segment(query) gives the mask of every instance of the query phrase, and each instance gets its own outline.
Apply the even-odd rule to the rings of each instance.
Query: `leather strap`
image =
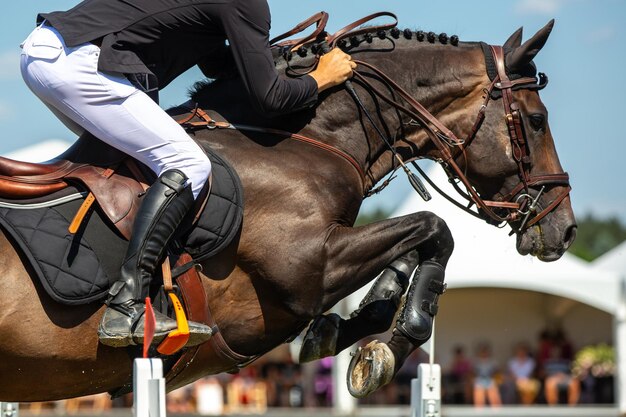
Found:
[[[83,202],[79,208],[68,228],[69,234],[76,234],[90,209],[96,200],[96,196],[90,191],[88,195]],[[101,175],[106,178],[110,178],[114,174],[115,170],[112,168],[108,168],[103,171]]]
[[[358,65],[369,69],[397,95],[407,103],[408,107],[387,96],[369,82],[359,71],[355,71],[355,76],[372,92],[379,98],[420,122],[431,140],[438,150],[443,161],[453,173],[452,176],[460,180],[465,186],[467,193],[462,192],[454,181],[453,184],[459,193],[479,207],[485,215],[499,223],[505,221],[514,221],[518,219],[522,206],[512,199],[522,191],[529,193],[529,187],[533,185],[566,185],[569,189],[569,178],[567,173],[545,174],[534,176],[530,175],[530,160],[522,127],[519,108],[512,95],[512,86],[521,86],[530,83],[535,83],[537,79],[526,77],[512,82],[506,74],[504,67],[504,55],[500,46],[490,46],[498,69],[498,75],[491,84],[468,137],[467,141],[461,141],[435,117],[408,93],[382,71],[370,64],[362,61],[356,61]],[[508,130],[512,145],[514,159],[517,163],[520,182],[502,201],[493,201],[485,200],[480,197],[456,162],[458,155],[466,150],[480,128],[484,119],[484,113],[493,88],[502,89],[503,103],[505,110]],[[532,219],[525,227],[533,225],[557,206],[570,192],[566,191],[549,204],[547,208]],[[508,213],[505,217],[497,214],[492,208],[508,209]],[[467,209],[472,214],[477,214]]]
[[[334,154],[349,162],[357,172],[361,181],[362,187],[364,183],[365,174],[359,163],[350,155],[336,147],[325,143],[307,136],[278,129],[269,128],[238,124],[232,124],[228,122],[219,122],[212,119],[208,113],[196,106],[190,115],[178,121],[182,127],[189,130],[200,129],[231,129],[256,132],[281,136],[309,144]],[[191,122],[196,117],[200,118],[202,121]]]
[[[315,14],[297,25],[292,29],[282,34],[277,36],[270,40],[270,45],[273,47],[288,47],[292,50],[298,49],[303,44],[317,40],[320,35],[324,32],[329,16],[327,12],[322,11]],[[316,24],[316,29],[310,34],[306,36],[282,42],[283,43],[276,43],[291,36],[302,32],[314,24]]]
[[[232,351],[224,339],[211,313],[202,281],[196,268],[182,268],[186,271],[176,279],[186,311],[188,320],[208,325],[214,331],[211,339],[204,344],[190,348],[185,351],[166,375],[166,383],[176,385],[181,381],[185,380],[185,372],[191,363],[198,358],[209,357],[219,361],[222,368],[236,370],[241,366],[257,358],[257,356],[245,356]],[[182,267],[193,262],[192,257],[186,253],[182,253],[176,263],[176,267]]]

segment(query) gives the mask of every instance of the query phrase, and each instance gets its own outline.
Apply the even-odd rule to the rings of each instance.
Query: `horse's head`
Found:
[[[569,197],[569,181],[560,164],[548,122],[548,113],[537,92],[547,84],[547,77],[540,73],[537,80],[533,59],[546,42],[553,25],[552,21],[525,43],[521,43],[521,29],[514,33],[501,48],[492,49],[483,44],[487,72],[491,80],[491,85],[484,95],[489,95],[484,110],[485,120],[469,136],[462,152],[457,152],[455,160],[464,172],[484,205],[478,203],[480,216],[496,223],[507,221],[517,234],[517,248],[520,254],[531,254],[545,261],[558,260],[573,242],[576,234],[576,224]]]
[[[537,90],[545,86],[546,79],[540,74],[539,84],[524,82],[525,77],[536,77],[533,59],[546,42],[553,25],[552,21],[525,43],[521,45],[521,29],[514,33],[504,45],[503,50],[505,68],[500,68],[494,86],[492,97],[487,106],[485,121],[476,136],[475,143],[467,147],[468,158],[467,169],[473,179],[474,185],[483,199],[521,203],[520,207],[505,216],[517,234],[517,249],[522,254],[532,254],[545,261],[557,260],[573,242],[576,232],[576,225],[568,194],[569,185],[558,158],[548,123],[547,111],[540,98]],[[503,89],[503,78],[513,85],[511,89]]]
[[[460,43],[454,47],[444,40],[438,46],[435,35],[430,36],[430,45],[416,46],[416,42],[398,40],[394,51],[399,57],[394,60],[379,59],[375,63],[389,74],[405,74],[401,83],[420,104],[407,100],[403,112],[411,116],[410,123],[403,119],[401,140],[395,143],[394,149],[406,160],[425,156],[440,161],[449,173],[462,187],[457,187],[478,209],[474,214],[494,224],[508,223],[517,235],[517,249],[522,254],[531,254],[546,262],[558,259],[573,242],[577,230],[569,196],[569,178],[561,167],[548,124],[547,111],[537,92],[548,84],[545,74],[537,75],[533,59],[546,42],[553,25],[552,21],[526,42],[521,44],[522,30],[516,31],[502,47],[492,47],[483,43]],[[377,172],[376,180],[389,170],[391,153],[388,148],[370,167],[370,172]],[[411,62],[412,71],[407,71],[406,62]],[[377,59],[374,53],[366,59]],[[380,79],[385,77],[379,73],[375,77]],[[430,111],[420,110],[422,106]]]

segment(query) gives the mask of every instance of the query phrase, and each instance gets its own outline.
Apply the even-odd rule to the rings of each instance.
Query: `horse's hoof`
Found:
[[[339,324],[342,319],[339,315],[332,313],[333,314],[318,316],[309,327],[304,337],[299,356],[299,363],[304,363],[330,356],[336,356],[336,346],[339,330]]]
[[[394,374],[395,362],[395,358],[389,347],[384,343],[374,340],[362,348],[359,348],[352,358],[348,371],[347,380],[348,389],[351,395],[357,398],[363,398],[391,381]]]

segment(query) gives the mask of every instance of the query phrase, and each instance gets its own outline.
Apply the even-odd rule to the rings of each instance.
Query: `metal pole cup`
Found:
[[[433,320],[432,335],[430,339],[429,356],[429,364],[425,363],[418,365],[417,371],[418,377],[411,381],[411,417],[441,417],[441,370],[440,365],[434,363],[435,324]]]
[[[155,323],[154,314],[149,297],[145,299],[146,308],[143,357],[134,360],[133,379],[133,390],[134,394],[133,417],[166,417],[165,379],[163,377],[163,365],[161,359],[152,359],[148,358],[148,351],[154,335]]]

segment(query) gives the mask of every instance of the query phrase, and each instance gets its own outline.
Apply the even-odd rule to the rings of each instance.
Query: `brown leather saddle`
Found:
[[[97,202],[102,211],[115,227],[126,239],[130,238],[132,223],[139,207],[139,196],[143,193],[154,176],[144,167],[122,152],[115,149],[89,134],[85,134],[65,152],[52,160],[42,163],[23,162],[0,157],[0,198],[16,204],[34,200],[44,200],[72,186],[90,193],[77,215],[74,224],[79,225],[92,203]]]

